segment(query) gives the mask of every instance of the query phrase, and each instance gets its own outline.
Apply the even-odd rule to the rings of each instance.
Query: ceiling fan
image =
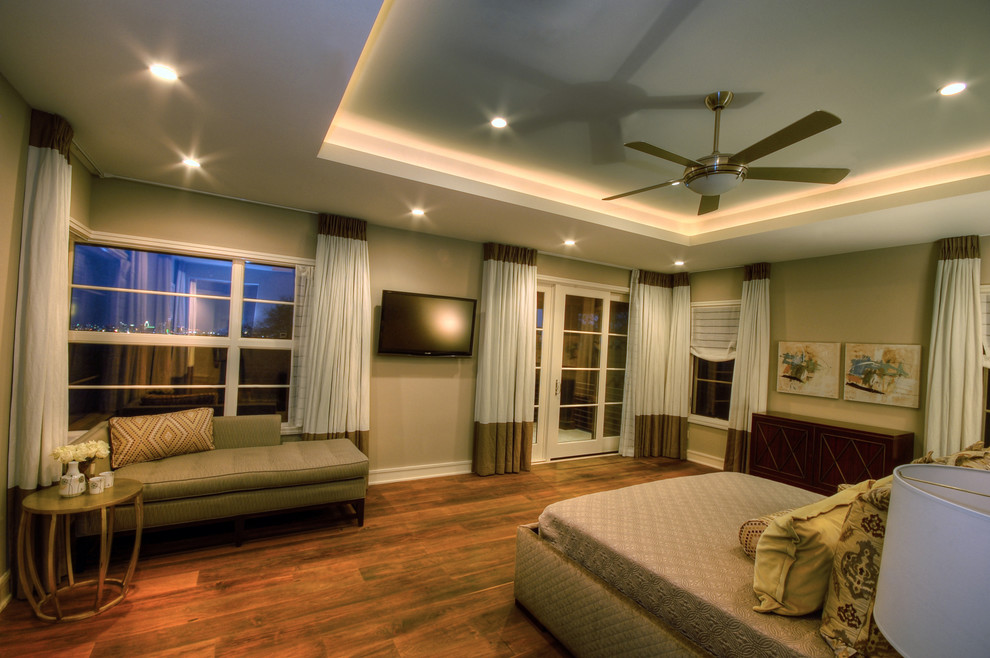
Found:
[[[718,209],[721,195],[735,188],[746,179],[831,184],[838,183],[849,173],[849,169],[808,167],[750,167],[751,162],[805,139],[841,123],[837,116],[821,110],[816,111],[762,140],[734,154],[720,153],[718,149],[720,113],[733,100],[733,92],[721,91],[707,95],[705,105],[715,113],[715,124],[713,150],[710,155],[693,160],[641,141],[626,143],[626,147],[685,166],[683,177],[608,197],[602,200],[612,200],[664,187],[683,183],[686,187],[702,196],[697,214],[702,215]]]

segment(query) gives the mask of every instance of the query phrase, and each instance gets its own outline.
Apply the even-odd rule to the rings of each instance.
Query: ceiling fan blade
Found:
[[[625,151],[622,144],[621,126],[617,119],[604,118],[597,121],[590,122],[588,126],[590,140],[591,158],[592,164],[607,164],[625,161]]]
[[[644,153],[679,164],[686,167],[699,166],[704,166],[697,162],[670,152],[645,142],[638,141],[634,142],[626,143],[625,146]]]
[[[652,190],[668,186],[682,182],[682,179],[674,179],[676,180],[671,180],[658,184],[630,191],[604,198],[601,200],[612,200],[633,195]]]
[[[719,205],[720,196],[716,195],[711,196],[702,196],[699,206],[698,215],[706,214],[718,209]]]
[[[842,180],[851,170],[843,168],[812,168],[790,167],[747,167],[746,180],[761,180],[834,184]]]
[[[730,162],[734,164],[746,164],[807,138],[841,123],[838,117],[828,112],[819,110],[812,113],[764,139],[731,156]]]

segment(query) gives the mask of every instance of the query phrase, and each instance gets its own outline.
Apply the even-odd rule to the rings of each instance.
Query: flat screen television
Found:
[[[384,290],[382,296],[378,353],[386,355],[469,357],[473,351],[476,300],[472,299]]]

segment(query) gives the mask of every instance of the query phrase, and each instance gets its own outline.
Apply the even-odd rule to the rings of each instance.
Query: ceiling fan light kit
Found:
[[[765,167],[749,168],[749,163],[841,123],[839,117],[824,111],[816,111],[762,140],[734,154],[719,153],[718,148],[721,111],[731,103],[734,94],[728,91],[720,91],[707,95],[704,104],[716,114],[712,154],[694,160],[678,155],[644,142],[629,142],[627,147],[686,167],[682,178],[611,196],[603,200],[611,200],[681,183],[702,196],[698,212],[699,216],[718,209],[720,195],[730,191],[747,179],[828,184],[838,183],[849,173],[849,169],[835,168]]]

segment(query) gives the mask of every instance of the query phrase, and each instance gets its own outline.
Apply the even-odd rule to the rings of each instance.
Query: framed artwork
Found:
[[[838,398],[840,362],[840,343],[785,342],[781,340],[778,344],[777,375],[777,391],[781,392],[828,398]]]
[[[844,399],[849,400],[915,408],[919,406],[921,345],[899,345],[847,343],[845,347],[844,374]]]

